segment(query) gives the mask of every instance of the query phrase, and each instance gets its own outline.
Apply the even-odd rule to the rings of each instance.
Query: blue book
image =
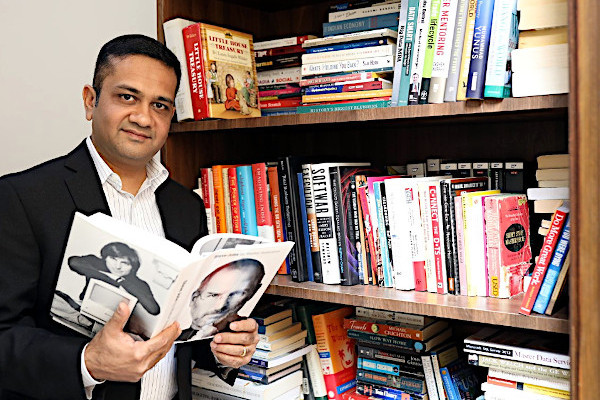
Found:
[[[466,95],[467,99],[483,99],[484,95],[486,66],[489,50],[490,37],[494,4],[494,0],[478,0],[476,12],[471,53],[471,59],[469,71]]]
[[[570,246],[570,214],[566,221],[560,238],[557,244],[550,264],[548,268],[532,310],[540,314],[544,314],[549,302],[558,278],[558,276],[563,265]]]
[[[394,71],[393,87],[391,105],[396,106],[408,105],[408,97],[410,82],[410,73],[414,51],[417,18],[420,0],[408,0],[407,18],[403,48],[402,52],[403,54],[401,62],[397,60]],[[397,43],[398,47],[403,44]]]
[[[240,166],[236,168],[238,182],[238,186],[240,209],[240,215],[242,230],[243,234],[258,236],[257,222],[256,217],[256,211],[254,195],[252,168],[249,164],[246,166]]]
[[[308,87],[305,91],[305,95],[321,94],[336,93],[341,93],[343,90],[344,85],[341,85],[332,84],[328,85],[318,86],[314,86]]]
[[[349,33],[358,32],[383,28],[387,28],[397,30],[398,24],[399,13],[392,13],[370,17],[366,17],[340,21],[323,23],[323,36],[330,36]]]
[[[384,219],[384,213],[382,201],[381,184],[383,182],[375,182],[373,185],[375,202],[376,206],[378,225],[378,233],[380,242],[380,246],[384,279],[384,287],[394,287],[393,278],[391,270],[392,269],[389,254],[388,243]]]
[[[372,39],[354,42],[337,44],[327,46],[310,48],[306,49],[306,54],[327,52],[352,49],[370,47],[388,44],[388,38],[381,38],[379,39]]]
[[[305,247],[306,266],[307,266],[308,275],[307,277],[309,281],[314,281],[314,274],[312,261],[312,257],[308,224],[308,218],[306,208],[306,204],[304,188],[303,176],[302,172],[297,173],[298,185],[299,196],[300,196],[299,206],[301,213],[301,219],[304,239]]]
[[[453,380],[449,370],[447,367],[441,367],[440,372],[444,389],[449,400],[461,400],[461,398],[457,388]]]

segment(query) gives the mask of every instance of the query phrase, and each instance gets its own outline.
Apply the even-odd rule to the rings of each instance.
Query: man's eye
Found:
[[[132,95],[128,94],[121,94],[119,95],[123,100],[128,101],[132,100],[135,98]]]
[[[159,110],[168,110],[168,106],[162,103],[155,103],[155,107]]]

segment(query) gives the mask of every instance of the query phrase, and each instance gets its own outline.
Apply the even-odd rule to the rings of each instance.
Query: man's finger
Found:
[[[251,332],[255,331],[258,327],[258,325],[255,320],[251,318],[246,318],[248,319],[244,319],[230,323],[230,327],[232,331],[241,332]]]
[[[121,302],[118,306],[116,311],[110,319],[106,324],[103,329],[108,331],[113,330],[117,330],[122,331],[126,324],[129,318],[131,311],[129,307],[125,302]]]
[[[150,352],[155,352],[160,351],[165,347],[170,348],[173,343],[177,337],[181,334],[181,330],[178,322],[175,322],[166,328],[164,330],[154,337],[145,342]]]

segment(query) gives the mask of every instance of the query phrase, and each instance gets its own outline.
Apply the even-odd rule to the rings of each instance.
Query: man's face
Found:
[[[199,330],[204,326],[214,324],[220,322],[228,316],[235,313],[242,307],[244,302],[249,294],[254,288],[252,284],[255,271],[252,267],[242,270],[225,267],[210,278],[207,284],[202,289],[197,291],[193,294],[191,302],[192,328]]]
[[[117,257],[107,256],[105,259],[105,263],[107,268],[109,272],[120,277],[128,275],[132,271],[132,266],[130,260],[126,257]]]
[[[95,104],[96,94],[90,86],[84,87],[84,102],[87,119],[92,121],[92,141],[109,166],[113,167],[143,167],[163,145],[167,138],[171,121],[174,111],[174,98],[176,86],[176,76],[173,70],[157,60],[143,55],[133,55],[111,59],[111,67],[102,84],[98,105]]]

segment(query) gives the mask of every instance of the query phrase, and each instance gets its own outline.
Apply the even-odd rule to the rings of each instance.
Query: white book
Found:
[[[458,4],[459,0],[449,0],[447,1],[442,1],[440,7],[440,12],[438,20],[438,30],[436,44],[433,61],[430,86],[428,99],[428,103],[443,103],[445,94],[446,82],[449,72],[451,54],[452,50]]]
[[[430,205],[433,241],[434,258],[437,286],[437,292],[441,294],[448,293],[448,283],[446,265],[446,252],[444,240],[444,232],[442,210],[442,204],[440,184],[439,179],[438,181],[429,183],[428,196],[428,201]]]
[[[522,97],[569,93],[569,67],[561,67],[559,68],[542,68],[527,72],[523,71],[513,73],[512,91],[513,97]]]
[[[175,18],[163,23],[165,44],[176,56],[180,63],[181,71],[181,76],[179,88],[175,98],[175,103],[177,120],[181,121],[189,119],[194,119],[186,58],[182,30],[186,27],[196,22],[180,18]]]
[[[316,346],[311,346],[312,350],[305,355],[305,359],[306,361],[314,396],[319,397],[327,396],[327,392],[319,354]]]
[[[506,371],[498,369],[490,368],[488,370],[488,376],[491,377],[534,385],[546,387],[559,390],[570,391],[570,384],[569,380],[563,379],[539,378],[540,377],[527,376],[519,373]]]
[[[271,70],[257,72],[257,85],[260,86],[277,84],[294,83],[300,82],[302,78],[301,71],[301,67],[293,67],[289,68],[283,68]]]
[[[254,42],[253,47],[254,51],[262,50],[281,47],[294,46],[299,44],[303,44],[307,40],[317,38],[313,35],[307,35],[305,36],[295,36],[276,39],[264,41]]]
[[[528,200],[569,200],[569,187],[554,187],[552,188],[527,188],[527,194]]]
[[[374,57],[368,57],[361,59],[342,60],[329,62],[306,64],[302,64],[301,71],[302,76],[305,76],[321,74],[327,74],[341,72],[355,71],[374,70],[391,70],[394,66],[394,58],[393,54],[388,56]]]
[[[50,314],[55,321],[91,337],[101,329],[117,308],[121,300],[128,301],[133,310],[129,323],[129,330],[143,338],[151,338],[177,320],[184,331],[179,341],[196,340],[211,337],[226,325],[232,316],[248,316],[264,292],[292,247],[293,242],[269,243],[261,238],[247,235],[225,234],[209,235],[198,240],[190,252],[170,241],[139,228],[100,213],[88,216],[76,212],[71,228],[59,274]],[[207,290],[229,295],[230,301],[226,310],[215,311],[203,296]],[[231,279],[233,275],[239,283],[236,288],[219,286],[223,280]],[[204,303],[199,309],[195,299]]]
[[[550,396],[536,393],[529,390],[522,390],[514,388],[510,388],[498,385],[491,384],[487,382],[482,382],[481,388],[485,393],[485,399],[497,399],[520,400],[561,400],[563,397]]]
[[[232,387],[215,374],[211,372],[195,368],[192,372],[192,384],[203,388],[220,392],[251,400],[272,400],[281,395],[293,389],[302,385],[302,380],[303,374],[301,370],[294,372],[267,385],[237,378]]]
[[[240,397],[235,396],[203,388],[196,386],[192,386],[192,400],[239,400]],[[272,399],[273,400],[303,400],[303,395],[302,388],[301,386],[295,387],[284,393]]]
[[[375,46],[353,49],[339,50],[319,53],[305,54],[302,55],[302,64],[311,64],[327,62],[332,62],[346,60],[369,57],[378,57],[393,56],[396,52],[396,44],[389,44],[387,45]]]
[[[566,26],[568,25],[568,4],[566,0],[562,1],[543,1],[545,2],[533,1],[519,0],[518,8],[520,11],[519,30],[539,29]]]
[[[263,350],[257,348],[252,357],[253,359],[258,360],[271,360],[282,355],[288,354],[293,351],[302,347],[305,345],[305,341],[306,333],[304,336],[300,335],[298,340],[280,348],[276,350]]]
[[[408,96],[408,104],[418,104],[418,101],[421,89],[422,79],[425,57],[425,53],[427,42],[427,34],[430,18],[431,0],[421,0],[417,17],[417,21],[414,35],[413,54],[410,70],[410,82]]]
[[[399,12],[399,21],[397,33],[397,40],[396,42],[397,46],[396,51],[395,68],[393,78],[393,92],[391,105],[398,106],[398,92],[400,85],[401,70],[403,67],[403,60],[405,56],[405,44],[408,12],[409,4],[408,6],[409,0],[402,0],[401,4],[401,8]]]
[[[431,227],[431,211],[430,204],[428,200],[428,182],[420,182],[418,185],[420,210],[421,214],[424,241],[425,257],[425,266],[427,285],[427,292],[437,293],[437,283],[435,265],[435,258],[433,246],[433,233]]]
[[[426,386],[427,388],[427,392],[429,396],[429,400],[439,400],[439,398],[436,381],[431,358],[429,354],[421,355],[423,369],[425,377]]]
[[[469,1],[467,0],[458,0],[455,27],[455,31],[453,37],[452,46],[449,64],[449,68],[444,97],[444,102],[455,102],[460,70],[460,67],[464,42],[466,20]]]
[[[544,68],[568,68],[569,64],[569,55],[568,44],[558,44],[522,49],[516,49],[512,51],[512,72],[525,72],[537,70]]]
[[[382,29],[371,30],[331,36],[326,37],[306,40],[302,45],[304,48],[325,46],[336,43],[341,43],[350,42],[375,38],[385,38],[387,37],[396,39],[397,35],[397,32],[388,28],[380,28]]]
[[[374,5],[370,7],[359,8],[344,10],[342,11],[330,12],[328,17],[328,22],[334,22],[346,20],[366,17],[370,17],[380,15],[392,13],[400,11],[400,1],[392,3],[385,3]]]
[[[291,334],[289,336],[283,337],[275,341],[261,340],[257,343],[256,348],[258,350],[272,351],[277,350],[281,348],[295,343],[307,337],[307,330],[302,330],[302,331]]]

